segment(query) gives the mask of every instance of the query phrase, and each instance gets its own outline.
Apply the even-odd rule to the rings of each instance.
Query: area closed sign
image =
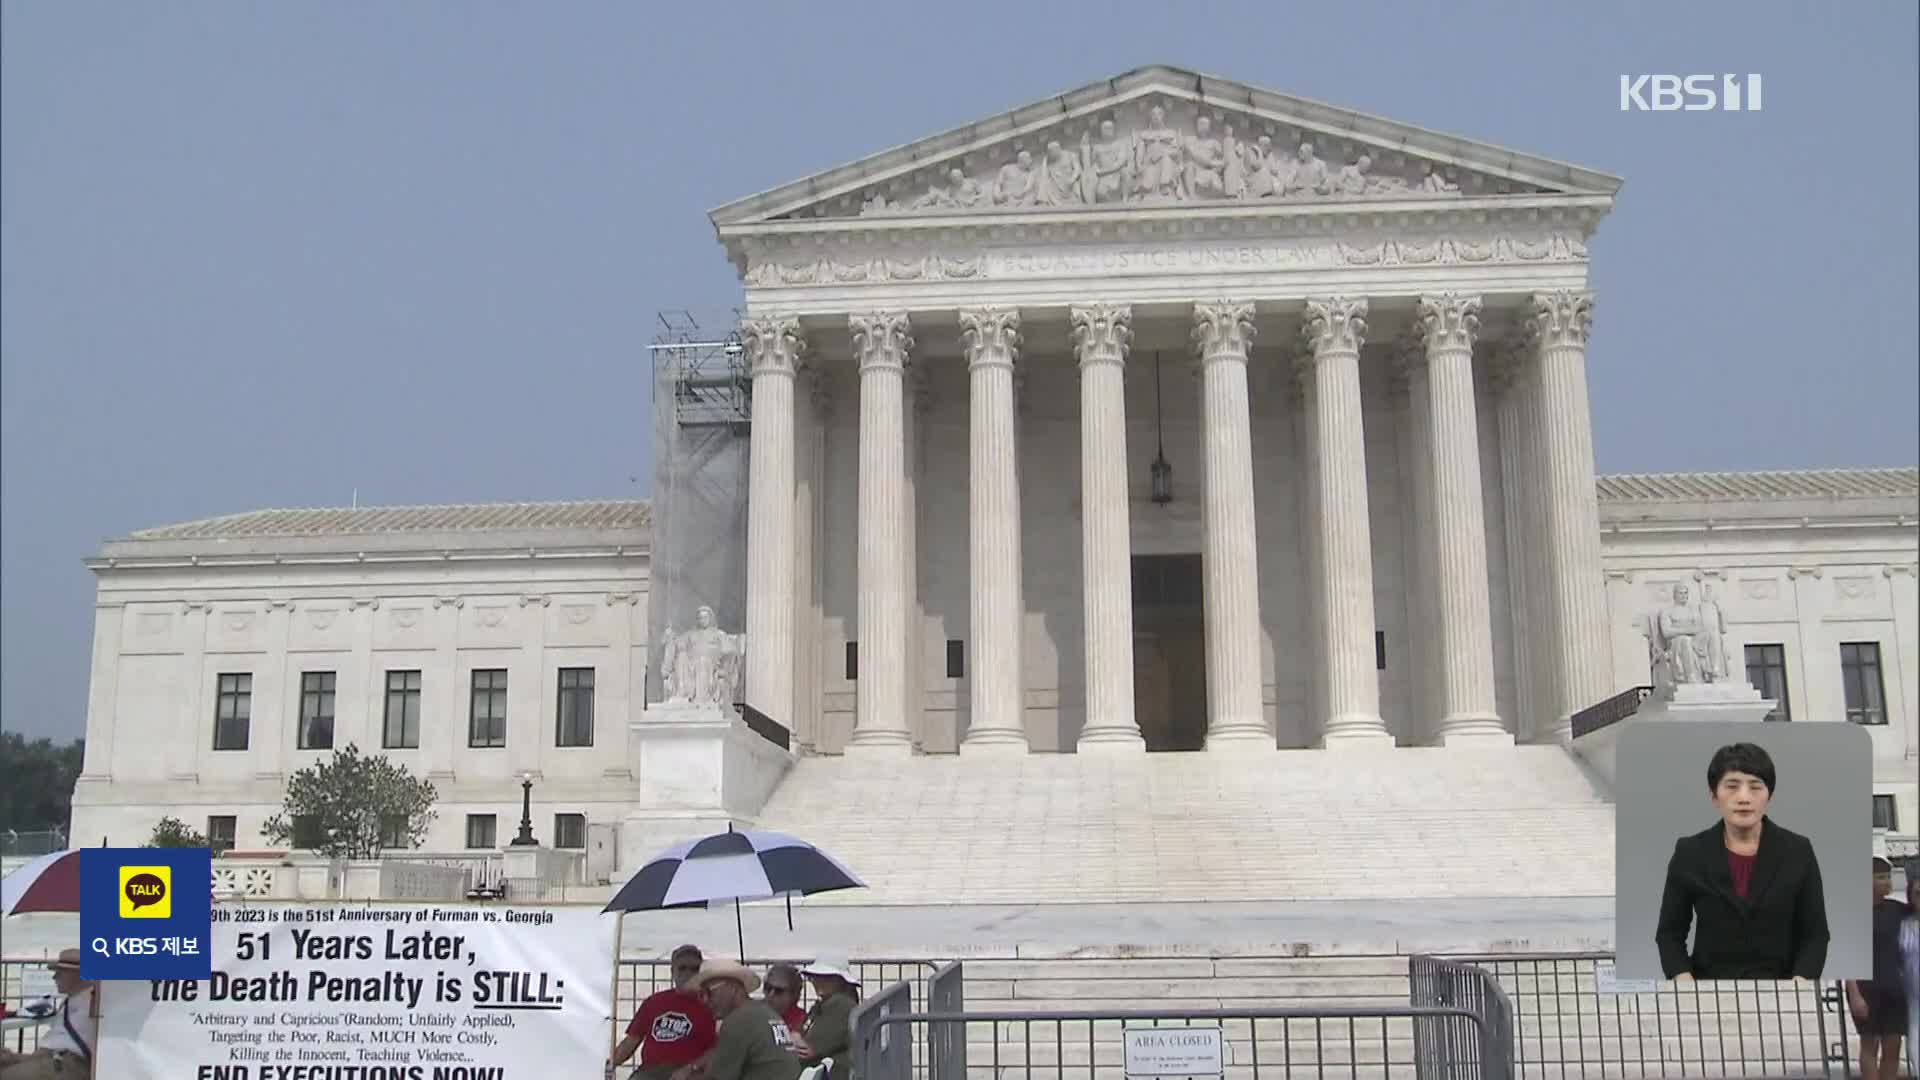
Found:
[[[1219,1027],[1160,1027],[1156,1028],[1130,1028],[1125,1031],[1125,1074],[1129,1077],[1149,1078],[1219,1076],[1224,1072],[1225,1057],[1223,1033]]]

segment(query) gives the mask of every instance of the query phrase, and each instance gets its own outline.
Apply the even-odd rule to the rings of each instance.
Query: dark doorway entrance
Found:
[[[1132,561],[1133,616],[1135,651],[1135,710],[1148,751],[1184,751],[1204,749],[1207,711],[1202,561],[1199,554],[1135,555]]]

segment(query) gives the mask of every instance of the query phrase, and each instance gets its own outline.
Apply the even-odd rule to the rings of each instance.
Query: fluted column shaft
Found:
[[[1611,637],[1608,629],[1601,563],[1594,460],[1586,373],[1586,346],[1591,326],[1591,293],[1565,290],[1535,295],[1531,326],[1538,352],[1543,427],[1542,454],[1545,476],[1547,547],[1552,565],[1551,594],[1557,630],[1558,701],[1555,708],[1554,737],[1563,742],[1571,738],[1570,714],[1604,699],[1611,691]]]
[[[1145,744],[1135,716],[1132,577],[1124,383],[1124,365],[1131,336],[1130,307],[1093,304],[1070,309],[1072,333],[1080,374],[1082,552],[1086,719],[1076,747],[1079,752],[1143,750]]]
[[[1203,541],[1204,611],[1209,711],[1207,745],[1227,749],[1250,742],[1275,744],[1264,717],[1248,377],[1248,351],[1254,332],[1252,303],[1226,300],[1195,304],[1193,340],[1201,368],[1204,532]]]
[[[1527,501],[1523,467],[1531,455],[1524,442],[1524,394],[1519,361],[1510,348],[1503,345],[1496,359],[1493,381],[1499,446],[1505,561],[1511,627],[1515,717],[1514,732],[1521,741],[1532,738],[1540,707],[1536,669],[1538,628],[1528,566],[1534,555],[1533,514]]]
[[[1018,312],[1012,309],[963,309],[958,315],[969,364],[970,396],[969,514],[970,622],[974,650],[969,669],[970,721],[962,753],[991,748],[1023,752],[1027,749],[1022,672],[1023,579],[1014,374],[1020,338]]]
[[[1537,349],[1529,347],[1519,356],[1519,390],[1521,401],[1522,437],[1520,441],[1524,456],[1520,469],[1523,486],[1522,506],[1529,519],[1527,530],[1531,542],[1526,563],[1528,600],[1534,632],[1531,653],[1537,707],[1531,717],[1534,728],[1532,741],[1556,741],[1555,713],[1561,700],[1559,652],[1560,628],[1555,615],[1551,581],[1553,572],[1546,520],[1547,468],[1543,447],[1543,400]]]
[[[1326,710],[1321,739],[1322,746],[1392,745],[1393,739],[1380,715],[1374,643],[1376,627],[1362,404],[1358,364],[1365,333],[1366,299],[1336,297],[1309,301],[1303,330],[1313,351],[1315,420],[1318,445],[1320,591],[1319,622],[1325,668]]]
[[[912,742],[907,725],[907,632],[911,595],[904,525],[906,513],[905,368],[913,342],[908,317],[900,311],[850,315],[849,322],[860,379],[858,563],[858,680],[855,728],[847,746],[848,752],[874,751],[910,754]]]
[[[1439,639],[1441,707],[1440,739],[1444,743],[1513,742],[1497,716],[1476,395],[1472,352],[1479,321],[1480,298],[1449,293],[1422,297],[1417,310],[1425,336],[1437,602]]]
[[[745,702],[792,730],[795,724],[793,686],[796,567],[792,555],[797,542],[795,507],[795,379],[806,345],[796,318],[754,318],[741,323],[741,336],[752,370],[754,413],[750,436],[745,684]]]

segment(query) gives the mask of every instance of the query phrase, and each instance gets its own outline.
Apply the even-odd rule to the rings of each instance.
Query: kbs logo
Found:
[[[1756,74],[1741,75],[1622,75],[1620,79],[1620,111],[1762,111],[1762,75]]]
[[[172,914],[171,891],[172,867],[163,865],[157,866],[123,866],[119,868],[119,917],[124,918],[170,919]]]
[[[658,1015],[651,1026],[650,1039],[657,1043],[675,1042],[690,1036],[693,1030],[693,1023],[686,1014],[679,1012],[669,1012]]]

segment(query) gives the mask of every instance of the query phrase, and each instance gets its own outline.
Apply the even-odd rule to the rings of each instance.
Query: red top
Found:
[[[794,1035],[803,1035],[806,1024],[807,1016],[806,1010],[798,1005],[794,1005],[785,1011],[782,1018]]]
[[[1756,860],[1756,855],[1743,855],[1728,850],[1729,868],[1736,896],[1743,899],[1747,897],[1753,868]]]
[[[676,1067],[691,1064],[714,1047],[717,1036],[716,1022],[710,1010],[701,998],[676,988],[668,988],[651,995],[642,1002],[627,1030],[627,1035],[642,1039],[639,1053],[640,1067],[663,1066]]]

